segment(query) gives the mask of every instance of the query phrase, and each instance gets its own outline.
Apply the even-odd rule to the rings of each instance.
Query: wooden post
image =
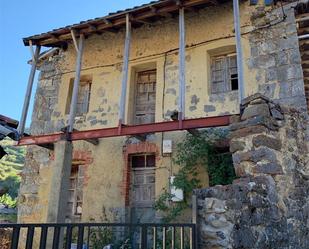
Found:
[[[185,98],[186,82],[185,75],[185,32],[184,13],[184,9],[182,6],[179,10],[179,99],[178,104],[179,114],[178,118],[180,123],[180,126],[182,126],[182,120],[184,119],[185,115]]]
[[[243,56],[241,40],[240,22],[239,5],[239,0],[233,0],[233,5],[234,21],[234,25],[236,42],[237,60],[237,72],[238,76],[239,92],[239,104],[241,104],[241,102],[244,98],[244,85],[243,66]]]
[[[123,62],[122,75],[122,79],[121,94],[120,101],[119,120],[119,125],[120,127],[123,123],[125,118],[125,110],[126,100],[127,86],[128,74],[129,56],[130,50],[131,30],[131,25],[130,21],[129,14],[126,14],[126,33],[125,42],[124,53]]]
[[[24,101],[22,113],[20,121],[18,128],[18,131],[21,136],[23,136],[26,121],[30,102],[33,85],[38,60],[40,52],[40,47],[39,45],[37,46],[36,47],[34,54],[32,49],[32,59],[30,75],[29,76],[27,88]]]
[[[84,35],[82,34],[80,34],[78,49],[77,53],[76,64],[75,76],[71,102],[70,106],[69,123],[68,122],[69,127],[68,132],[72,133],[74,126],[74,121],[76,114],[77,101],[78,97],[78,92],[80,80],[80,76],[82,63],[82,57],[84,46]]]

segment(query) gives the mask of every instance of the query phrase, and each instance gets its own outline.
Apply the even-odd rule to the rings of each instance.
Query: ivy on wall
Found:
[[[216,145],[218,141],[226,139],[228,131],[224,129],[208,129],[199,132],[198,134],[193,135],[188,133],[183,141],[177,145],[177,152],[175,157],[173,160],[180,168],[174,179],[173,186],[184,191],[186,197],[190,196],[193,190],[201,187],[201,183],[198,177],[198,172],[201,172],[201,169],[208,172],[210,186],[217,185],[224,185],[231,184],[236,177],[235,174],[231,154],[228,152],[223,153]],[[158,198],[155,203],[154,208],[158,211],[164,212],[163,222],[170,222],[175,220],[189,205],[187,197],[184,201],[173,203],[170,199],[174,196],[165,188],[163,192]]]

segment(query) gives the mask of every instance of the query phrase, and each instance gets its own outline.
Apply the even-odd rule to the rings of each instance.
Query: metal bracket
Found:
[[[70,132],[69,131],[69,126],[67,126],[61,129],[61,130],[64,134],[65,135],[61,138],[68,141],[72,141],[72,137]],[[90,143],[94,145],[98,145],[99,143],[99,139],[95,138],[88,138],[90,139],[85,139],[85,141]],[[73,132],[75,132],[79,130],[73,129]]]

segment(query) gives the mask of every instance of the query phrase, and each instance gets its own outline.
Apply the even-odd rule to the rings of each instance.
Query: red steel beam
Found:
[[[70,135],[72,141],[91,139],[112,137],[133,135],[159,132],[174,131],[194,129],[203,128],[216,127],[229,125],[230,121],[230,115],[225,115],[227,116],[209,117],[183,120],[182,128],[179,125],[179,121],[171,121],[155,123],[138,125],[126,126],[122,126],[120,130],[119,127],[107,128],[72,132]],[[26,145],[35,145],[55,143],[56,142],[65,139],[66,137],[64,133],[57,133],[53,134],[33,136],[22,137],[18,143],[19,146]]]

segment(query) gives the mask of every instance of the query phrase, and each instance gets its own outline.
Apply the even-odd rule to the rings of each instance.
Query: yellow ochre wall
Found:
[[[186,50],[186,118],[194,118],[239,113],[238,95],[237,91],[219,94],[210,94],[210,87],[209,82],[210,54],[217,48],[235,45],[232,6],[228,4],[187,13],[185,19],[187,49]],[[150,26],[146,25],[132,30],[129,71],[127,102],[127,121],[130,122],[130,103],[132,103],[132,83],[134,79],[134,70],[147,64],[156,64],[157,73],[156,122],[169,120],[168,114],[172,111],[177,109],[178,83],[178,18],[169,18],[157,22]],[[101,128],[114,127],[118,125],[118,113],[122,74],[121,75],[124,43],[124,30],[116,33],[105,33],[88,37],[85,42],[81,75],[92,75],[92,82],[90,104],[88,114],[75,124],[76,129],[83,130]],[[125,200],[123,192],[123,184],[125,163],[123,151],[127,143],[138,143],[136,139],[130,139],[126,137],[100,139],[100,144],[95,146],[85,142],[74,142],[74,150],[87,152],[92,159],[86,169],[87,178],[84,185],[84,192],[82,221],[124,220],[125,212]],[[56,104],[51,116],[52,121],[67,123],[68,116],[65,111],[70,79],[74,78],[76,52],[71,42],[68,49],[60,52],[61,60],[57,63],[58,72],[61,76]],[[169,132],[154,134],[147,138],[147,142],[157,145],[156,196],[160,194],[163,188],[168,186],[169,177],[177,169],[177,165],[173,165],[170,157],[163,157],[161,153],[162,138],[173,140],[173,155],[175,154],[176,144],[183,139],[185,132]],[[52,158],[44,164],[39,174],[39,184],[36,202],[36,214],[19,213],[19,222],[46,222],[48,199],[52,169]],[[246,95],[256,92],[257,87],[254,80],[254,72],[249,70],[246,63],[250,55],[248,40],[245,35],[242,40],[244,52],[244,70]],[[243,29],[250,26],[250,15],[252,8],[246,3],[241,6],[241,22]],[[208,176],[205,174],[201,176],[204,186],[208,186]],[[49,79],[41,79],[40,84],[45,84]]]

